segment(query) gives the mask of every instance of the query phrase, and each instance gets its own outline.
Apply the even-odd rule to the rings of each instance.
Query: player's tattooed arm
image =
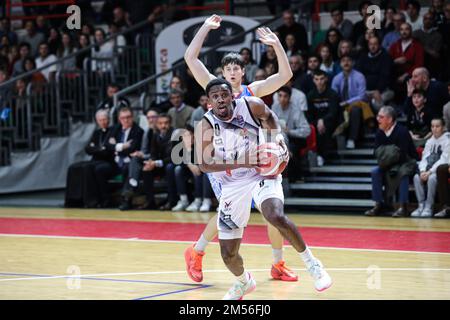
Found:
[[[199,55],[204,42],[210,30],[216,29],[220,27],[221,17],[217,15],[213,15],[207,19],[196,34],[187,49],[185,53],[184,58],[188,66],[197,82],[205,89],[208,82],[216,78],[215,76],[211,74],[205,66],[198,58]]]
[[[195,149],[197,161],[200,169],[204,173],[225,171],[244,167],[249,168],[257,167],[258,163],[256,153],[248,153],[241,155],[238,159],[225,161],[225,160],[215,157],[213,144],[214,134],[214,130],[209,122],[205,118],[199,122],[194,132],[195,138]]]

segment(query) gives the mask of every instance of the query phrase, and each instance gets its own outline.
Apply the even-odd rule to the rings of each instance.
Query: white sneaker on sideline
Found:
[[[186,201],[179,200],[177,203],[177,205],[170,210],[174,211],[183,211],[188,207],[189,203]]]
[[[425,208],[425,204],[422,202],[423,203],[419,203],[418,208],[411,213],[411,217],[420,217],[422,213],[422,212]]]
[[[201,212],[210,212],[211,210],[211,201],[212,200],[208,199],[210,201],[207,201],[203,200],[203,202],[200,207],[199,210]]]
[[[444,208],[444,209],[434,215],[434,217],[439,218],[444,218],[448,216],[448,212],[447,214],[448,209]]]
[[[353,140],[349,139],[348,141],[347,139],[346,148],[349,149],[355,149],[355,142]]]
[[[256,289],[256,282],[250,273],[248,273],[249,277],[250,278],[246,284],[242,284],[240,281],[236,281],[223,298],[223,300],[242,300],[245,295],[250,293]]]
[[[421,213],[420,217],[428,218],[433,216],[433,213],[431,208],[427,208],[427,206]]]
[[[332,279],[324,268],[321,262],[317,259],[316,258],[312,265],[308,268],[308,271],[313,278],[314,280],[314,285],[316,290],[320,292],[321,292],[329,288],[332,284]]]
[[[202,204],[202,200],[200,199],[195,199],[186,209],[186,211],[191,212],[198,212]]]
[[[317,163],[318,167],[322,167],[324,164],[324,158],[319,155],[317,157]]]

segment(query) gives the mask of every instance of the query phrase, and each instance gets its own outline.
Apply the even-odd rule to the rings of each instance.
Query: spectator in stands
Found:
[[[18,38],[17,34],[13,31],[11,29],[10,19],[6,17],[2,17],[0,21],[0,38],[4,36],[7,36],[8,39],[10,44],[17,44],[18,42]]]
[[[407,83],[407,98],[404,106],[405,110],[412,108],[412,95],[414,90],[418,89],[423,91],[426,99],[425,103],[427,107],[433,111],[433,115],[438,117],[442,117],[443,110],[443,106],[450,100],[450,96],[447,88],[442,82],[434,80],[430,80],[430,74],[426,68],[421,67],[415,69],[412,73],[412,77]]]
[[[169,210],[177,204],[177,195],[174,170],[175,166],[171,159],[171,154],[173,146],[171,139],[172,134],[174,130],[170,125],[172,119],[166,114],[160,114],[158,118],[156,126],[157,130],[153,135],[150,152],[150,160],[146,161],[144,166],[143,171],[146,172],[143,176],[144,182],[144,189],[146,190],[149,203],[155,203],[154,198],[154,181],[156,177],[165,177],[168,187],[168,198],[166,204],[160,207],[160,210]]]
[[[194,128],[196,127],[196,123],[200,121],[203,117],[203,116],[208,110],[208,98],[205,94],[201,96],[200,97],[198,103],[198,107],[193,111],[190,122],[190,126]]]
[[[358,57],[361,55],[367,54],[368,50],[368,45],[369,39],[375,36],[379,36],[378,35],[375,29],[367,29],[364,34],[364,35],[359,38],[356,44],[356,46],[355,50]]]
[[[154,100],[151,104],[150,108],[158,110],[161,113],[167,113],[170,108],[172,108],[172,105],[169,98],[170,92],[170,91],[175,90],[181,91],[184,93],[188,92],[185,86],[185,84],[182,78],[183,77],[181,77],[177,75],[173,75],[170,81],[169,86],[169,92],[164,97],[166,99],[157,104],[157,100]]]
[[[325,41],[323,42],[326,44],[330,47],[330,49],[332,56],[333,60],[336,60],[338,56],[337,53],[338,53],[338,49],[339,43],[342,39],[342,37],[339,31],[340,30],[338,30],[334,28],[330,28],[327,32]]]
[[[46,40],[44,35],[41,33],[37,33],[35,27],[35,22],[31,20],[29,20],[25,23],[25,27],[26,33],[20,40],[22,42],[26,42],[30,44],[31,50],[31,56],[35,58],[38,53],[38,50],[39,46],[42,42]]]
[[[441,34],[443,38],[443,52],[442,56],[445,58],[443,68],[444,72],[441,76],[444,82],[450,80],[450,40],[448,36],[450,33],[450,3],[447,3],[444,8],[445,17],[443,21],[439,26],[438,29]]]
[[[169,99],[172,106],[169,110],[168,114],[171,118],[171,126],[175,129],[185,128],[188,123],[189,125],[194,108],[191,106],[184,103],[184,93],[177,89],[172,89],[169,95]]]
[[[287,34],[285,40],[286,45],[285,52],[286,50],[286,55],[289,57],[296,54],[301,54],[301,52],[298,48],[298,46],[295,41],[296,41],[295,36],[292,34]]]
[[[418,208],[411,213],[411,217],[433,217],[433,207],[437,185],[437,180],[436,169],[442,164],[448,163],[448,154],[450,150],[450,144],[449,133],[445,133],[445,126],[442,118],[434,118],[431,123],[432,136],[426,143],[422,154],[422,158],[418,165],[419,173],[414,174],[414,183],[415,191],[418,202]],[[425,196],[425,191],[427,192]]]
[[[302,24],[295,22],[294,12],[291,10],[287,10],[283,12],[282,20],[283,18],[283,24],[275,30],[279,34],[279,38],[282,42],[283,47],[286,49],[286,45],[285,41],[287,34],[292,34],[295,36],[296,42],[298,49],[302,51],[302,53],[306,53],[308,50],[308,40],[306,30]]]
[[[344,55],[354,55],[353,46],[352,42],[349,40],[344,40],[346,39],[339,41],[337,56],[338,56],[337,61],[340,61],[340,57]]]
[[[86,23],[82,25],[81,32],[83,34],[88,35],[90,44],[95,42],[95,30],[93,25],[89,23]]]
[[[46,37],[50,36],[49,35],[49,32],[50,30],[48,22],[43,15],[40,15],[36,17],[36,32],[41,33]]]
[[[295,106],[291,97],[291,88],[287,86],[284,86],[277,90],[278,100],[272,104],[272,111],[276,114],[279,119],[281,130],[284,136],[291,154],[291,159],[288,165],[288,177],[294,181],[298,179],[301,173],[300,170],[301,166],[300,161],[300,149],[306,147],[306,139],[312,131],[304,115],[303,111]]]
[[[172,208],[172,211],[183,211],[185,210],[190,212],[197,211],[205,212],[209,211],[212,203],[212,199],[214,195],[207,175],[202,172],[197,164],[195,164],[194,147],[194,128],[189,125],[187,125],[182,134],[182,143],[183,147],[182,152],[182,163],[176,165],[174,169],[177,189],[178,194],[180,198],[176,206]],[[187,183],[190,178],[193,178],[194,182],[194,200],[190,205],[188,201],[188,188]]]
[[[260,65],[259,63],[259,68],[264,69],[266,69],[267,65],[271,64],[270,65],[278,67],[277,57],[274,48],[271,46],[266,46],[266,51],[261,54]],[[273,73],[275,73],[278,71],[274,70]]]
[[[47,81],[44,75],[40,72],[35,72],[28,78],[31,78],[27,80],[32,83],[34,93],[40,91],[42,87]],[[24,72],[28,72],[36,69],[36,64],[34,59],[30,57],[26,58],[23,63]]]
[[[14,96],[19,97],[25,97],[26,95],[26,90],[28,83],[26,79],[26,78],[17,79],[17,80],[15,84],[14,93],[13,91]]]
[[[407,78],[411,76],[414,69],[423,66],[424,62],[424,53],[423,46],[416,40],[412,38],[412,32],[411,25],[407,23],[403,23],[400,28],[400,39],[390,46],[389,52],[394,63],[394,80],[395,78],[394,89],[397,103],[403,101],[405,96],[405,85]]]
[[[353,28],[353,24],[350,20],[346,19],[344,19],[344,13],[341,7],[340,6],[336,6],[331,9],[330,12],[331,17],[332,21],[331,20],[330,28],[334,28],[338,29],[341,34],[343,38],[347,40],[351,38]]]
[[[323,165],[326,159],[327,161],[330,155],[335,148],[333,141],[333,135],[337,127],[342,120],[343,119],[341,107],[339,105],[339,97],[337,93],[328,86],[329,79],[326,73],[320,69],[314,72],[313,79],[316,88],[311,90],[307,96],[308,106],[307,116],[308,120],[316,129],[317,145],[317,150],[318,156],[317,161],[319,166]]]
[[[62,39],[61,44],[57,51],[57,55],[58,59],[60,59],[72,54],[76,52],[77,50],[74,44],[71,34],[68,32],[63,32],[62,35]],[[73,58],[67,59],[59,64],[58,67],[60,71],[63,70],[73,70],[77,68],[76,63],[76,59],[74,56]]]
[[[419,2],[415,0],[408,0],[407,2],[406,17],[406,22],[410,24],[412,29],[412,31],[420,30],[423,26],[422,21],[422,19],[420,15],[421,6]]]
[[[111,41],[113,44],[114,51],[120,54],[123,52],[124,48],[127,44],[127,42],[126,38],[122,35],[119,35]],[[111,37],[119,33],[121,31],[116,23],[110,23],[109,26],[109,36]]]
[[[81,53],[79,53],[76,57],[76,65],[79,70],[83,70],[84,68],[84,62],[86,58],[90,58],[91,56],[91,50],[86,50],[85,52]],[[77,49],[78,51],[82,50],[86,48],[90,45],[90,38],[88,34],[81,33],[78,38],[78,44]]]
[[[158,113],[156,111],[149,109],[146,114],[147,124],[147,128],[144,132],[140,150],[134,152],[130,154],[131,162],[130,160],[128,177],[124,182],[121,197],[121,203],[119,207],[120,211],[130,210],[132,203],[132,198],[139,186],[141,177],[149,173],[147,171],[143,171],[144,163],[150,159],[151,143],[156,130],[156,125],[158,117]],[[146,203],[138,209],[157,209],[154,199],[153,194],[149,194],[147,189],[146,191]]]
[[[130,19],[129,21],[129,16],[128,12],[125,11],[123,7],[117,6],[117,7],[113,9],[113,15],[112,20],[111,22],[117,26],[118,30],[119,31],[123,31],[132,25]]]
[[[395,109],[389,106],[383,106],[378,113],[377,118],[379,129],[376,133],[375,140],[375,155],[378,159],[378,165],[371,171],[372,183],[372,199],[375,203],[375,207],[365,212],[365,216],[377,216],[390,210],[387,200],[391,196],[399,189],[399,208],[393,213],[392,217],[404,217],[408,216],[407,203],[408,205],[409,177],[415,173],[416,163],[418,156],[410,135],[407,129],[396,121],[396,113]],[[386,197],[383,196],[383,184],[385,184]]]
[[[104,30],[98,27],[95,31],[95,41],[96,46],[92,49],[91,56],[92,58],[111,59],[114,55],[114,43],[111,41],[105,41],[106,37],[106,34]],[[111,71],[112,65],[112,61],[99,61],[93,60],[91,67],[92,71],[96,71],[105,72]]]
[[[413,107],[409,107],[406,111],[407,117],[407,126],[416,147],[423,147],[428,139],[432,135],[431,128],[431,121],[434,117],[434,113],[431,108],[426,106],[426,99],[424,95],[424,91],[418,89],[414,89],[412,96],[412,103]]]
[[[374,115],[367,101],[366,91],[367,91],[365,78],[363,74],[353,68],[354,62],[352,56],[346,55],[341,57],[340,63],[341,63],[342,72],[335,76],[332,82],[332,89],[337,92],[342,102],[340,104],[349,115],[349,126],[348,138],[346,146],[349,149],[355,149],[355,143],[358,141],[361,134],[363,121],[365,122],[374,118]]]
[[[105,162],[110,165],[114,165],[114,152],[106,149],[106,144],[111,134],[112,129],[109,125],[109,120],[108,115],[104,110],[100,110],[95,113],[95,118],[98,128],[93,134],[89,142],[85,148],[85,152],[92,157],[89,161],[79,162],[71,165],[68,170],[65,197],[65,207],[78,207],[95,208],[101,204],[99,189],[94,174],[95,166],[100,165]]]
[[[21,43],[19,46],[19,59],[14,63],[13,67],[12,76],[14,77],[24,72],[25,72],[23,64],[24,64],[24,62],[25,58],[29,57],[30,53],[30,45],[27,43]]]
[[[432,13],[429,12],[423,15],[423,24],[422,28],[414,31],[412,36],[419,41],[423,45],[424,51],[424,64],[429,71],[432,77],[436,77],[441,74],[442,64],[441,54],[441,50],[443,45],[443,39],[440,33],[434,25],[434,17]]]
[[[106,99],[97,106],[97,110],[103,109],[107,111],[109,115],[111,124],[116,125],[118,122],[118,113],[120,109],[126,107],[130,108],[131,104],[126,97],[119,97],[117,106],[114,105],[114,96],[121,88],[115,83],[111,83],[107,86],[106,95],[107,95]]]
[[[362,18],[362,19],[355,23],[353,27],[352,38],[353,45],[354,44],[356,44],[358,39],[364,34],[367,28],[366,22],[369,15],[367,11],[368,7],[373,4],[371,1],[361,1],[358,6],[358,10]]]
[[[254,60],[253,61],[253,56],[252,51],[248,48],[242,48],[239,52],[245,65],[245,72],[244,77],[243,84],[248,84],[253,82],[255,77],[255,74],[258,68],[258,67]]]
[[[337,63],[334,62],[330,46],[327,44],[320,44],[318,48],[318,52],[322,60],[322,62],[320,66],[320,70],[322,70],[327,73],[328,76],[329,78],[331,82],[333,78],[338,72]]]
[[[47,39],[47,43],[49,47],[49,53],[54,55],[58,54],[57,53],[58,48],[61,46],[61,35],[58,29],[54,27],[52,27],[49,32],[49,35]]]
[[[394,6],[388,5],[390,6],[387,6],[384,12],[384,17],[382,21],[381,22],[381,33],[383,36],[392,31],[395,30],[394,21],[394,17],[397,12],[396,8]]]
[[[140,150],[142,141],[143,131],[133,120],[133,113],[131,108],[127,107],[124,107],[119,110],[118,118],[120,124],[114,127],[110,137],[105,145],[106,149],[114,152],[114,163],[102,163],[95,166],[95,175],[100,191],[101,207],[109,207],[111,204],[110,194],[108,188],[108,180],[118,174],[122,175],[123,181],[127,181],[129,165],[131,160],[130,155],[136,151]]]
[[[378,37],[375,36],[369,39],[368,49],[368,53],[360,56],[355,66],[357,70],[364,74],[366,81],[367,94],[372,104],[373,108],[377,111],[384,105],[394,97],[394,92],[388,88],[391,77],[391,71],[393,63],[391,58],[384,48],[380,47],[380,41]]]
[[[312,54],[308,57],[307,62],[307,69],[306,73],[303,74],[301,80],[299,80],[300,82],[300,90],[304,92],[307,95],[314,87],[313,79],[313,75],[316,70],[320,70],[320,66],[322,62],[321,57],[316,54]]]
[[[405,14],[401,13],[395,13],[393,17],[393,23],[394,29],[385,34],[383,38],[382,45],[383,48],[388,51],[393,43],[400,39],[400,29],[402,24],[406,22]]]
[[[11,106],[9,104],[10,99],[12,91],[12,85],[3,86],[0,88],[0,119],[5,121],[8,117],[9,119],[9,114],[11,110]],[[0,85],[1,85],[7,81],[8,81],[8,74],[6,70],[4,69],[0,69]]]
[[[303,111],[301,112],[306,112],[308,108],[306,96],[302,91],[292,87],[293,81],[292,83],[292,79],[291,79],[284,85],[291,89],[291,91],[289,95],[290,97],[290,103],[292,103],[293,108],[299,110]],[[278,104],[279,102],[279,95],[276,91],[273,95],[273,104]]]
[[[39,47],[39,56],[35,59],[36,67],[37,68],[39,68],[57,61],[57,59],[55,55],[49,53],[49,47],[47,43],[46,42],[42,42]],[[40,71],[44,76],[48,82],[51,82],[55,80],[56,76],[57,66],[56,64],[53,64],[46,68]]]
[[[255,81],[261,81],[267,79],[267,73],[262,69],[258,69],[255,74]],[[273,103],[273,97],[272,93],[267,95],[260,98],[265,102],[266,105],[271,106]]]
[[[296,54],[288,58],[289,60],[290,67],[293,74],[292,78],[292,87],[300,90],[302,76],[304,75],[304,64],[303,57],[300,55]]]
[[[431,5],[429,8],[429,12],[433,13],[434,19],[434,25],[437,27],[445,21],[445,14],[444,7],[445,1],[443,0],[433,0],[431,1]]]

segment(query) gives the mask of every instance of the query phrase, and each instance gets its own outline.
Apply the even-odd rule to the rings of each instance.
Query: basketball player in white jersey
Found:
[[[233,94],[236,99],[245,96],[254,96],[261,97],[272,93],[282,86],[292,77],[292,73],[287,56],[277,36],[267,28],[259,28],[257,31],[261,42],[274,48],[277,58],[279,69],[277,73],[262,81],[256,81],[246,86],[241,84],[245,72],[244,63],[239,54],[233,53],[227,54],[222,61],[222,68],[224,78],[229,81],[232,86]],[[185,59],[197,82],[205,89],[208,82],[216,78],[216,77],[210,73],[198,58],[202,46],[210,30],[216,29],[220,27],[221,17],[217,15],[213,15],[206,20],[193,39],[186,51],[185,55]],[[186,249],[185,254],[188,275],[194,281],[199,282],[203,281],[202,264],[202,259],[205,253],[206,245],[216,237],[218,231],[216,224],[217,217],[215,216],[210,220],[197,242],[192,246]],[[272,246],[273,262],[271,269],[271,277],[277,280],[288,281],[298,281],[298,276],[286,266],[283,257],[283,237],[276,228],[269,223],[268,226],[268,235]],[[211,176],[209,175],[212,186],[217,198],[220,199],[220,188]]]
[[[212,108],[204,116],[203,120],[198,124],[195,132],[196,152],[200,168],[204,172],[213,174],[216,181],[221,184],[222,191],[219,204],[217,224],[219,241],[223,260],[228,269],[236,276],[236,282],[223,298],[227,300],[239,300],[256,288],[256,283],[252,275],[245,271],[242,258],[239,254],[239,249],[244,229],[249,219],[252,199],[267,221],[277,228],[284,238],[288,240],[299,254],[314,280],[315,289],[322,291],[330,287],[332,283],[331,279],[319,260],[314,257],[304,242],[297,228],[284,214],[284,197],[281,184],[281,176],[270,178],[261,176],[257,170],[258,163],[252,160],[257,158],[255,151],[263,138],[262,129],[268,130],[270,138],[276,132],[276,140],[285,151],[285,160],[288,160],[287,147],[283,139],[277,117],[264,103],[261,99],[254,97],[246,97],[234,100],[230,83],[223,79],[216,79],[209,82],[205,90]]]

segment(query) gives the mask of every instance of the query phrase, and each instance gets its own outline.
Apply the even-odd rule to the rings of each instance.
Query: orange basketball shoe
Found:
[[[186,268],[188,275],[192,280],[196,282],[200,282],[203,280],[202,265],[202,259],[205,254],[205,252],[196,251],[194,248],[194,244],[185,250],[184,257],[185,255]]]
[[[298,281],[298,277],[292,270],[285,266],[285,262],[286,261],[282,260],[277,263],[278,264],[273,264],[271,270],[271,274],[272,278],[276,280],[287,281]]]

